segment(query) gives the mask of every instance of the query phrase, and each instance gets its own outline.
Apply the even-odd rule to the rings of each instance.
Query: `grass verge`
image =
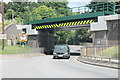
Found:
[[[103,55],[101,56],[105,57],[116,58],[118,58],[118,46],[113,46],[111,47],[110,47],[106,49],[105,49],[102,51]]]
[[[18,45],[14,45],[16,46],[5,46],[5,50],[2,50],[0,46],[0,54],[22,54],[27,53],[30,48],[29,46],[25,45],[25,47],[21,47]]]

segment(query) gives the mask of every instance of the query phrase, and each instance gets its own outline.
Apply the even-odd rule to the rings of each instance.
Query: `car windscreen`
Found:
[[[68,47],[66,46],[55,46],[55,51],[64,51],[68,50]]]

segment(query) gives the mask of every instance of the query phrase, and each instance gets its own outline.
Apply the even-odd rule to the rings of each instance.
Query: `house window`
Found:
[[[26,28],[23,28],[22,31],[26,33]]]

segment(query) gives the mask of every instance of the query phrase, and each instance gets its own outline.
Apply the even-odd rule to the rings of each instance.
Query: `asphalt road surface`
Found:
[[[9,58],[4,58],[2,61],[2,77],[5,78],[117,78],[118,76],[118,70],[116,69],[102,67],[86,64],[79,62],[76,60],[77,56],[71,56],[71,58],[69,59],[52,59],[52,56],[48,56],[44,55],[46,56],[30,57],[25,57]]]

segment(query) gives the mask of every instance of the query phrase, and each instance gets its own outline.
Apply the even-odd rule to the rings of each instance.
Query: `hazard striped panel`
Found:
[[[36,26],[35,29],[44,29],[47,28],[45,29],[50,28],[60,27],[67,26],[71,26],[76,25],[87,24],[94,23],[94,20],[83,20],[85,21],[80,21],[72,22],[62,23],[56,24],[46,25]]]

